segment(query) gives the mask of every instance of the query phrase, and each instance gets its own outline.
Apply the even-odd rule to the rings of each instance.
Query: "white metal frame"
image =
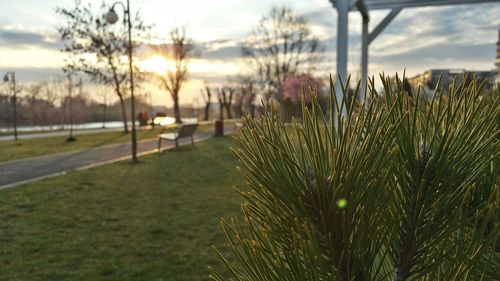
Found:
[[[364,98],[368,72],[368,46],[389,24],[404,8],[445,5],[486,3],[491,2],[500,2],[500,0],[329,0],[338,13],[337,22],[337,76],[344,84],[347,80],[348,36],[348,13],[355,10],[359,11],[362,17],[361,48],[361,99]],[[369,11],[378,9],[390,9],[390,11],[382,21],[369,33],[369,22],[370,18]],[[342,94],[339,80],[337,78],[336,87],[337,97],[341,100]],[[345,108],[342,108],[343,112],[345,112]]]

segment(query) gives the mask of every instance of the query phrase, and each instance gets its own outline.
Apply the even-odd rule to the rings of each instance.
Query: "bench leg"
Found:
[[[158,152],[162,151],[161,150],[161,138],[159,138],[158,141]]]
[[[191,141],[193,146],[194,146],[194,139],[192,135],[191,137]]]
[[[175,140],[176,148],[177,150],[179,146],[178,145],[178,139]]]

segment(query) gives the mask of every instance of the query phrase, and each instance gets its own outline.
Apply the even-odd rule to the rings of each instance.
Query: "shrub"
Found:
[[[480,85],[465,82],[454,85],[447,95],[437,91],[430,98],[419,91],[410,95],[404,91],[401,80],[397,78],[397,88],[393,89],[388,78],[381,75],[385,93],[379,96],[371,80],[368,90],[368,98],[356,105],[346,105],[346,85],[343,100],[337,100],[330,80],[331,97],[329,113],[322,113],[315,92],[311,92],[312,105],[310,109],[303,105],[303,119],[288,127],[281,121],[278,108],[270,108],[261,121],[245,117],[246,128],[233,149],[241,164],[238,168],[249,186],[249,192],[239,191],[246,201],[242,206],[243,219],[222,220],[221,225],[234,255],[230,260],[218,252],[230,271],[233,280],[496,280],[500,271],[498,208],[499,201],[498,162],[499,149],[498,136],[498,92],[487,102],[479,96]],[[215,280],[224,280],[218,273],[212,272],[210,276]],[[347,108],[347,115],[338,114],[343,107]]]

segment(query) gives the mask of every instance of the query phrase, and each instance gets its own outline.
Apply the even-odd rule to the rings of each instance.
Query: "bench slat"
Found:
[[[179,132],[179,138],[189,137],[193,135],[197,128],[198,124],[187,124],[182,126]]]
[[[176,133],[162,133],[164,134],[160,134],[159,137],[160,138],[168,140],[174,140],[178,138],[178,134]]]

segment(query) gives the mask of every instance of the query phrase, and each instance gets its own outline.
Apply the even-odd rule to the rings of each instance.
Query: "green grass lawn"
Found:
[[[0,155],[0,162],[19,159],[56,153],[100,146],[110,144],[128,142],[131,138],[130,134],[125,134],[121,131],[117,131],[115,132],[106,132],[86,135],[76,136],[77,141],[71,142],[66,142],[67,136],[59,137],[36,138],[16,141],[0,141],[0,151],[3,151]],[[138,130],[137,135],[138,139],[146,139],[156,137],[160,129],[154,129]]]
[[[18,135],[30,134],[37,133],[57,132],[63,131],[62,129],[57,129],[53,130],[45,130],[27,131],[17,131]],[[14,132],[12,131],[8,131],[10,132],[0,132],[0,136],[10,136],[14,135]]]
[[[71,173],[10,189],[0,190],[0,280],[208,280],[207,266],[212,266],[219,272],[225,272],[224,267],[211,249],[212,243],[226,252],[225,240],[218,223],[220,218],[238,215],[241,198],[232,187],[242,181],[235,171],[236,159],[227,148],[234,143],[230,136],[200,142],[193,148],[189,146],[173,151],[142,157],[140,163],[135,165],[123,162]]]

